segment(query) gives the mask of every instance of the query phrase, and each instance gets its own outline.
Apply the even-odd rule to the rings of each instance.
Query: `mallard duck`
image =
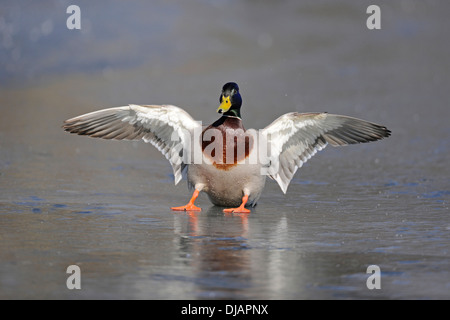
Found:
[[[390,136],[390,130],[383,126],[356,118],[323,112],[317,113],[302,113],[292,112],[284,114],[260,131],[244,128],[241,115],[242,98],[237,83],[230,82],[225,84],[220,95],[220,105],[217,110],[222,116],[211,125],[204,127],[181,108],[171,105],[130,105],[99,110],[66,120],[63,127],[67,132],[99,138],[122,140],[143,140],[155,146],[171,163],[176,185],[182,179],[185,173],[189,187],[194,189],[192,197],[186,205],[170,208],[177,211],[201,211],[194,203],[200,192],[205,192],[214,205],[225,207],[224,212],[249,213],[248,207],[255,206],[263,190],[267,176],[276,181],[284,194],[297,169],[327,145],[338,146],[375,141]],[[262,149],[266,150],[267,155],[261,156]]]

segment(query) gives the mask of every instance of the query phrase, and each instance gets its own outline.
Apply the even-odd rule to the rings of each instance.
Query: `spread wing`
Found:
[[[263,134],[267,136],[270,148],[271,166],[268,171],[270,176],[277,181],[281,189],[285,193],[290,182],[296,171],[307,161],[314,155],[328,145],[337,146],[375,141],[389,136],[391,132],[386,127],[376,124],[355,118],[344,116],[325,113],[302,113],[292,112],[283,115],[277,119],[263,130]]]
[[[182,178],[182,172],[186,165],[183,161],[183,150],[189,146],[190,141],[193,131],[201,125],[182,109],[178,107],[169,105],[148,105],[146,106],[134,105],[125,106],[105,109],[85,114],[65,121],[63,127],[67,132],[94,137],[106,139],[127,140],[143,140],[155,146],[171,163],[174,173],[176,185]]]

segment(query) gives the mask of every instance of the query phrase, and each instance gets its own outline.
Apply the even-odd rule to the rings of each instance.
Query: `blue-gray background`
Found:
[[[356,299],[360,298],[419,299],[450,298],[449,138],[450,64],[448,1],[233,1],[54,1],[1,1],[0,7],[0,298],[51,299],[103,298],[158,299]],[[61,128],[63,120],[89,111],[132,103],[178,105],[206,125],[215,120],[221,85],[231,80],[239,83],[244,101],[242,112],[246,128],[262,128],[285,112],[327,111],[362,118],[385,125],[394,133],[389,139],[366,145],[324,149],[299,170],[284,196],[275,182],[268,181],[260,202],[250,215],[225,215],[202,195],[197,202],[204,210],[199,214],[173,213],[168,207],[185,204],[191,195],[183,182],[174,187],[170,165],[156,149],[144,143],[106,141],[68,135]],[[76,263],[82,271],[82,290],[66,289],[66,267]],[[366,8],[373,3],[381,7],[381,30],[366,29]],[[381,266],[381,290],[366,289],[366,268],[373,264]],[[81,30],[66,29],[67,7],[73,3],[81,7]]]

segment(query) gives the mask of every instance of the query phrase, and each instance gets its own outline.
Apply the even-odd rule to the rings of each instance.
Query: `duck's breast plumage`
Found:
[[[265,183],[265,175],[261,175],[261,165],[258,163],[251,163],[250,158],[252,152],[256,152],[255,141],[255,136],[249,132],[243,127],[241,119],[237,118],[224,116],[211,125],[205,128],[202,132],[200,143],[204,161],[200,164],[190,164],[188,170],[188,179],[190,184],[194,186],[201,186],[203,191],[207,193],[210,199],[214,204],[224,206],[235,206],[240,204],[244,194],[249,194],[249,204],[255,204],[260,195]]]
[[[201,137],[201,146],[203,155],[206,159],[211,161],[213,166],[219,170],[229,170],[245,159],[248,158],[253,148],[254,142],[254,137],[250,134],[248,134],[242,124],[241,119],[237,118],[224,116],[203,130]]]

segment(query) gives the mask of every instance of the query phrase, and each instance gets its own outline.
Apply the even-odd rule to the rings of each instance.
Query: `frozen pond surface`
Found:
[[[367,2],[314,1],[303,4],[293,1],[274,6],[271,2],[195,1],[182,5],[162,0],[146,8],[144,3],[112,1],[106,9],[99,4],[81,4],[82,31],[69,31],[65,26],[67,1],[27,2],[0,5],[0,298],[53,299],[99,298],[103,299],[450,299],[449,121],[450,52],[448,2],[381,1],[382,30],[370,31],[365,26]],[[262,128],[285,112],[325,111],[358,117],[385,125],[394,132],[391,138],[371,144],[338,148],[327,147],[298,171],[285,196],[274,181],[269,181],[259,203],[251,214],[224,214],[202,194],[198,200],[202,213],[171,212],[170,207],[185,204],[191,195],[183,181],[175,187],[170,165],[156,149],[144,143],[105,141],[65,134],[61,128],[64,119],[97,109],[133,103],[176,104],[207,125],[215,120],[221,86],[230,80],[239,83],[244,101],[242,112],[245,128]],[[75,264],[81,268],[82,290],[66,289],[66,267]],[[381,270],[381,290],[369,290],[366,285],[368,265],[378,265]]]

